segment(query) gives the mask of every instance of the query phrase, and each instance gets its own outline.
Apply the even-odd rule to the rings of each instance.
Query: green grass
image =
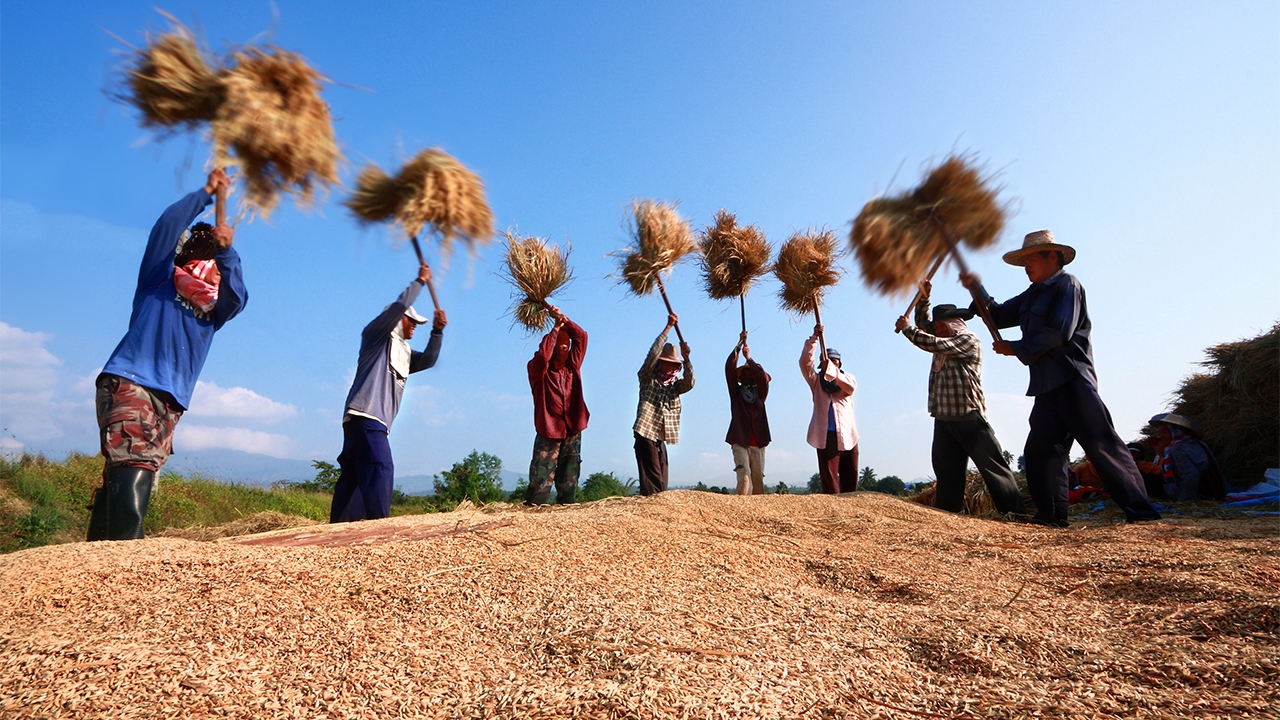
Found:
[[[101,485],[102,457],[73,453],[60,463],[40,456],[24,456],[19,459],[0,459],[0,553],[51,544],[83,540],[86,534],[93,491]],[[279,487],[261,488],[223,482],[194,475],[185,477],[172,473],[162,473],[157,493],[153,494],[143,528],[148,535],[165,529],[222,524],[258,512],[272,510],[322,521],[327,521],[332,497],[327,493]]]

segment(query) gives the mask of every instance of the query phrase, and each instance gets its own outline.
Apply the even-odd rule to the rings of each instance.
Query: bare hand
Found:
[[[822,335],[824,329],[823,325],[819,324],[815,324],[814,329],[814,337]]]
[[[433,312],[433,329],[442,331],[447,324],[447,318],[444,310],[438,309]]]
[[[686,342],[681,342],[680,347],[682,355],[687,362],[690,356],[690,348]]]
[[[739,338],[739,345],[745,348],[746,343],[748,335],[747,331],[741,331]]]
[[[211,196],[215,194],[220,187],[229,187],[230,181],[223,168],[218,167],[214,169],[209,175],[204,189],[207,194]]]
[[[425,284],[431,280],[432,274],[430,267],[425,263],[420,265],[419,271],[417,277],[418,280]]]
[[[926,279],[921,282],[921,288],[922,294],[925,298],[931,295],[932,284],[930,279]]]
[[[961,284],[968,289],[972,290],[981,285],[981,279],[976,273],[968,273],[962,272],[959,276]]]
[[[997,354],[1007,356],[1015,356],[1014,350],[1010,341],[1001,340],[993,342],[993,349]]]
[[[677,325],[678,323],[678,316],[674,313],[669,313],[666,326],[668,330]]]
[[[750,351],[748,346],[744,342],[742,346],[742,350],[744,358],[749,361],[751,360]]]
[[[224,224],[215,226],[212,231],[219,249],[225,250],[232,245],[234,238],[234,228]]]
[[[555,320],[557,326],[562,325],[567,319],[562,313],[558,307],[553,305],[548,305],[547,307],[549,316]]]
[[[895,327],[896,331],[900,332],[906,328],[909,324],[909,319],[905,315],[899,317],[895,323]]]

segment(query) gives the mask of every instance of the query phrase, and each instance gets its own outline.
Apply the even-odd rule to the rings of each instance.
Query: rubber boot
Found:
[[[92,541],[107,540],[109,533],[109,520],[110,514],[109,495],[107,488],[106,474],[104,472],[103,486],[94,492],[94,498],[86,540]]]
[[[105,490],[108,495],[109,527],[107,540],[131,540],[144,538],[143,523],[147,510],[154,478],[154,472],[144,468],[121,467],[108,470]]]

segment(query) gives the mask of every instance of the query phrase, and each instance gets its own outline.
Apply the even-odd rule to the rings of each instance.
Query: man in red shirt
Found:
[[[556,488],[558,504],[572,503],[575,498],[580,470],[581,433],[587,426],[590,415],[582,395],[581,367],[587,347],[587,333],[563,315],[557,307],[552,306],[549,313],[555,320],[555,326],[542,340],[537,351],[528,364],[528,374],[534,402],[534,421],[536,433],[525,505],[547,504],[553,482]]]

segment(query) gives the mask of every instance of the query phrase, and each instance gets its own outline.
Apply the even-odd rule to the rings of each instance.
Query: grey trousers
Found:
[[[989,423],[977,410],[957,418],[936,418],[932,450],[932,463],[937,481],[934,507],[951,512],[959,512],[963,505],[968,461],[972,459],[982,477],[998,511],[1002,513],[1026,513],[1025,503],[1014,479],[1013,473],[1003,455],[1002,449]]]

